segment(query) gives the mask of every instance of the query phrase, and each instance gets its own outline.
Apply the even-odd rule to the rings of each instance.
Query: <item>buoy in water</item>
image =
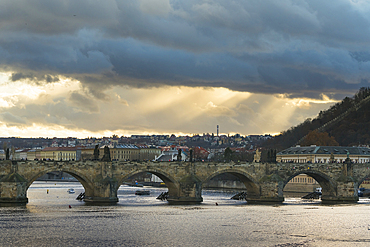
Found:
[[[72,208],[70,204],[69,207],[70,208]]]

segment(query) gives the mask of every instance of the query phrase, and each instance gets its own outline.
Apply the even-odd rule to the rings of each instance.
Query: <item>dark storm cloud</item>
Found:
[[[13,72],[10,80],[42,80],[48,82],[56,81],[59,75],[76,78],[82,82],[96,98],[107,100],[104,90],[113,85],[129,85],[135,87],[158,87],[164,85],[176,85],[210,87],[225,87],[231,90],[270,94],[280,93],[296,97],[319,97],[323,93],[330,95],[352,93],[362,86],[369,86],[370,68],[369,44],[370,36],[370,3],[340,0],[334,2],[313,0],[251,1],[229,1],[223,0],[205,1],[149,0],[121,1],[54,1],[38,0],[30,4],[24,1],[2,1],[0,9],[0,67]]]
[[[14,82],[15,81],[23,80],[27,80],[32,81],[37,83],[41,81],[44,81],[48,83],[57,82],[59,81],[59,77],[58,76],[48,75],[36,75],[32,73],[25,74],[21,72],[17,72],[19,73],[12,73],[9,79]]]
[[[87,106],[88,99],[80,94],[77,96],[75,91],[68,101],[63,97],[55,100],[54,102],[47,102],[43,104],[33,103],[24,104],[22,98],[19,98],[23,105],[7,108],[0,107],[0,120],[8,126],[29,127],[33,126],[33,124],[44,126],[50,126],[57,125],[62,126],[68,129],[72,129],[85,128],[94,131],[103,129],[105,127],[99,125],[99,121],[95,120],[100,118],[96,111],[97,106]]]
[[[1,113],[0,114],[0,119],[4,122],[11,126],[18,126],[25,125],[26,123],[25,119],[22,118],[18,116],[12,114],[8,112],[3,112]]]
[[[88,97],[77,92],[72,92],[70,95],[69,100],[75,104],[77,106],[83,109],[84,111],[97,113],[98,111],[99,113],[99,107],[95,100]]]

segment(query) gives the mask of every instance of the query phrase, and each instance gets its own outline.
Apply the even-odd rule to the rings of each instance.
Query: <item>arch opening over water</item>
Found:
[[[90,182],[82,175],[77,172],[73,171],[65,170],[55,170],[51,169],[51,170],[41,172],[32,177],[29,181],[26,187],[25,193],[28,199],[32,202],[33,198],[31,193],[31,196],[29,192],[31,188],[37,190],[44,190],[44,193],[49,194],[52,196],[56,196],[57,198],[69,200],[71,199],[68,192],[69,188],[74,190],[69,194],[73,194],[74,200],[80,193],[84,193],[88,195],[93,193],[93,188]],[[55,179],[37,180],[47,174],[51,174],[52,173],[63,173],[68,174],[76,180],[62,179]],[[39,195],[37,192],[35,196]]]
[[[167,187],[169,196],[176,196],[178,192],[178,186],[173,178],[167,174],[161,171],[153,170],[140,170],[132,173],[128,174],[120,179],[118,186],[119,187],[122,185],[126,184],[127,182],[132,183],[132,181],[128,181],[130,177],[131,178],[134,178],[138,176],[140,176],[140,174],[152,174],[156,176],[161,180],[162,180],[165,186]],[[140,184],[140,181],[138,181],[138,184]]]
[[[242,189],[242,191],[246,191],[249,198],[250,197],[257,197],[259,194],[259,187],[257,184],[249,174],[231,169],[227,169],[227,170],[220,171],[214,174],[213,174],[209,177],[202,183],[203,188],[203,190],[205,185],[210,184],[213,180],[223,176],[227,176],[229,175],[237,179],[237,180],[234,181],[240,181],[240,183],[239,184],[235,183],[235,185],[239,186],[240,185],[244,186],[244,188],[235,188],[238,189]]]
[[[322,196],[335,196],[336,192],[335,187],[332,183],[329,177],[324,174],[314,171],[306,171],[302,172],[298,171],[287,179],[284,183],[283,188],[283,194],[285,198],[290,197],[296,197],[300,198],[312,192],[316,191],[317,188],[321,188]]]

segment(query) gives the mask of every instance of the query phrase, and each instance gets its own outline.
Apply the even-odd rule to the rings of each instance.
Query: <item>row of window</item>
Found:
[[[131,157],[130,156],[126,156],[122,155],[121,156],[119,155],[117,156],[113,156],[113,159],[116,159],[114,160],[119,159],[127,160]]]
[[[309,162],[305,159],[283,159],[280,161],[287,163],[306,163]],[[358,160],[356,159],[352,159],[350,160],[354,163],[366,163],[370,162],[370,159],[362,159]],[[317,159],[316,163],[325,163],[330,162],[330,159]],[[345,159],[334,159],[334,162],[337,163],[341,163],[345,162]]]
[[[58,159],[67,159],[65,158],[70,159],[75,159],[76,155],[75,153],[58,153]]]
[[[117,151],[118,155],[119,153],[124,154],[131,154],[131,151]],[[116,153],[115,149],[114,151],[111,152]]]
[[[155,150],[136,150],[137,154],[138,152],[143,153],[161,153]],[[110,151],[113,153],[129,154],[131,153],[131,151],[127,151],[121,150],[122,151],[118,150],[117,151],[115,150]]]
[[[293,183],[304,183],[313,184],[317,184],[316,180],[312,179],[314,178],[308,177],[296,177],[292,179],[288,182]]]

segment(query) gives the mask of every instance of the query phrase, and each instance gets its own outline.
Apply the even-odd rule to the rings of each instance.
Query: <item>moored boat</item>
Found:
[[[360,188],[358,190],[358,196],[361,197],[370,197],[370,189]]]
[[[150,195],[150,191],[148,190],[137,190],[135,193],[135,195]]]

